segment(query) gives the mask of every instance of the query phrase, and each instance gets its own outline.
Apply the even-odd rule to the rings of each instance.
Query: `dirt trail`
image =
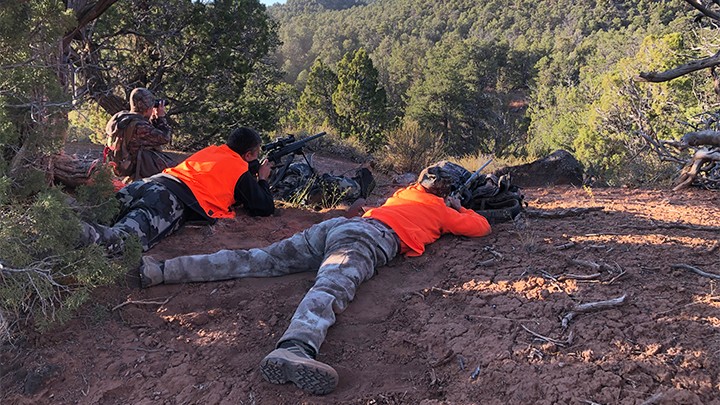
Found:
[[[524,190],[530,208],[558,211],[564,208],[605,207],[600,211],[559,219],[528,218],[520,222],[495,225],[491,236],[475,239],[445,235],[418,258],[397,258],[358,290],[355,300],[331,328],[318,358],[337,369],[341,381],[336,391],[324,397],[309,396],[291,385],[277,386],[264,382],[257,367],[284,331],[295,308],[313,282],[314,272],[273,279],[251,279],[138,289],[136,277],[96,291],[96,303],[83,308],[75,320],[43,336],[34,336],[16,348],[4,346],[0,355],[1,404],[556,404],[641,404],[655,397],[654,404],[720,404],[720,294],[716,280],[670,265],[683,264],[720,275],[717,245],[720,214],[718,193],[699,190],[677,192],[635,189],[582,189],[558,186]],[[326,219],[343,214],[341,210],[318,212],[287,208],[278,217],[225,219],[212,227],[185,227],[148,253],[158,259],[228,249],[262,247]],[[623,297],[628,297],[622,306],[576,315],[564,329],[560,322],[575,305]],[[393,186],[386,184],[376,190],[375,201],[391,194]],[[593,262],[602,266],[599,270],[575,264],[569,260]],[[568,276],[601,273],[589,281]],[[113,309],[126,301],[139,302]]]

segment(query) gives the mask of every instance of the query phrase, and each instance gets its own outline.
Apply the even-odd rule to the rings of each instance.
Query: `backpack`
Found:
[[[115,115],[108,123],[106,127],[106,132],[108,136],[103,158],[104,162],[109,159],[117,176],[133,176],[135,173],[135,163],[127,150],[127,146],[133,135],[138,122],[146,120],[140,115],[126,112],[122,112]]]
[[[511,183],[511,179],[509,174],[498,177],[492,174],[478,175],[468,184],[473,174],[461,166],[447,161],[443,161],[433,164],[439,166],[453,177],[453,195],[460,200],[463,207],[474,211],[483,216],[492,224],[514,219],[522,211],[524,196],[521,192],[521,188]]]
[[[314,173],[310,166],[301,162],[295,162],[289,166],[283,178],[270,189],[275,199],[314,207],[331,208],[342,202],[351,203],[361,198],[366,198],[371,193],[375,186],[375,181],[369,169],[362,167],[357,170],[354,177],[338,176],[326,173],[321,175]]]

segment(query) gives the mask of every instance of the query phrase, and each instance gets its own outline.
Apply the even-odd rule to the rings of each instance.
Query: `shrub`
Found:
[[[387,142],[380,157],[380,163],[386,170],[393,171],[400,173],[418,173],[431,163],[442,159],[443,155],[443,148],[438,136],[420,127],[417,122],[407,122],[394,129],[387,132]]]

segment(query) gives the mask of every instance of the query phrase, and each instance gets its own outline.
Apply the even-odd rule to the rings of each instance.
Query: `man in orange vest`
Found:
[[[428,245],[445,233],[475,237],[488,235],[492,230],[486,219],[475,212],[461,207],[460,201],[449,196],[455,178],[439,166],[432,166],[422,172],[416,184],[398,191],[381,206],[365,213],[362,218],[335,218],[324,221],[296,235],[265,248],[232,251],[224,250],[208,255],[183,256],[160,262],[148,256],[143,257],[140,273],[144,286],[190,282],[224,280],[245,277],[272,277],[308,271],[318,271],[315,283],[298,306],[288,328],[271,353],[262,360],[260,368],[265,379],[274,384],[293,383],[305,391],[320,395],[333,391],[338,384],[338,374],[332,367],[315,359],[328,329],[335,321],[335,314],[342,312],[353,298],[359,285],[373,276],[375,268],[385,265],[399,253],[409,256],[420,256]]]
[[[241,206],[251,215],[268,216],[274,213],[274,203],[267,179],[270,175],[272,162],[265,161],[261,164],[257,161],[262,141],[258,133],[251,129],[243,127],[235,130],[231,133],[225,145],[207,147],[194,154],[176,166],[156,175],[133,182],[116,193],[116,198],[122,203],[118,219],[112,227],[83,223],[83,234],[80,240],[81,245],[96,243],[106,245],[114,250],[122,243],[127,234],[135,234],[139,236],[144,251],[148,250],[189,220],[202,219],[213,222],[219,218],[234,217],[233,206]]]

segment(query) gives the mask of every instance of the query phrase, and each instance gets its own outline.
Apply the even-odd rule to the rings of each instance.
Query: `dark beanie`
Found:
[[[229,148],[240,155],[242,155],[254,149],[263,142],[259,134],[251,128],[241,127],[231,132],[228,138],[227,143]]]

